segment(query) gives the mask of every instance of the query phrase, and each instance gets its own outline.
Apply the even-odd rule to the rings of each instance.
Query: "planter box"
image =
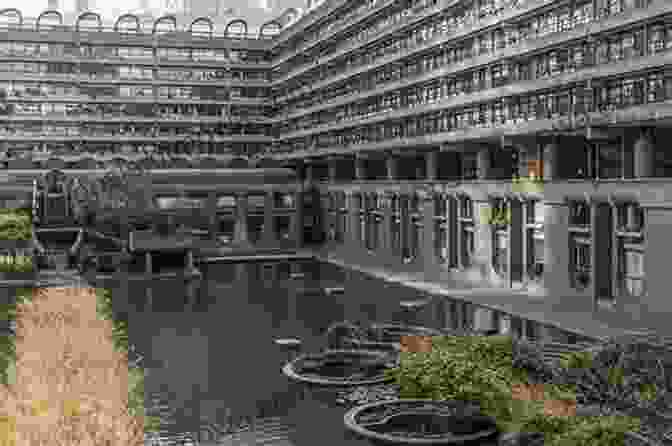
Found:
[[[0,239],[0,251],[7,251],[17,249],[27,250],[33,248],[34,244],[33,240],[16,240]]]

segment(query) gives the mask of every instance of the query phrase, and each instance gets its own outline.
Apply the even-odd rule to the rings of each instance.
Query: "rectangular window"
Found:
[[[495,230],[493,238],[493,254],[492,265],[495,272],[501,276],[505,276],[508,271],[508,250],[509,240],[507,230]]]

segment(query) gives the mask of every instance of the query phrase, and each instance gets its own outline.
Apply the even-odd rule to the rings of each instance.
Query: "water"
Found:
[[[273,341],[279,338],[297,338],[303,341],[302,351],[318,351],[325,347],[324,332],[331,323],[346,319],[350,320],[417,323],[436,328],[444,327],[446,318],[443,300],[436,298],[413,318],[399,306],[401,301],[427,298],[421,292],[327,264],[312,262],[290,263],[271,263],[212,264],[202,266],[203,280],[188,285],[174,280],[156,281],[151,284],[151,299],[148,299],[147,284],[139,281],[128,282],[124,285],[111,285],[116,316],[128,320],[129,340],[143,357],[147,375],[145,389],[148,406],[164,405],[164,412],[171,412],[172,430],[177,433],[198,430],[199,423],[223,426],[254,415],[276,416],[293,429],[289,436],[295,446],[314,446],[332,438],[339,445],[360,445],[369,444],[345,433],[342,420],[345,409],[305,395],[302,400],[295,388],[281,373],[281,367],[291,356]],[[344,292],[326,295],[319,289],[344,287]],[[290,272],[304,272],[304,278],[290,278]]]

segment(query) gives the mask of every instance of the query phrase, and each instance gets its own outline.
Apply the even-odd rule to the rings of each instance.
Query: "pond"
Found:
[[[156,281],[149,286],[144,282],[109,283],[117,317],[127,319],[129,340],[143,357],[147,373],[145,390],[148,407],[156,403],[151,400],[157,398],[171,411],[172,431],[191,432],[204,420],[222,426],[232,419],[254,415],[279,417],[290,428],[289,436],[294,446],[313,446],[325,438],[337,439],[341,445],[365,445],[365,441],[353,438],[344,429],[342,416],[347,409],[299,396],[296,387],[280,371],[291,355],[273,341],[280,338],[297,338],[303,341],[302,352],[318,352],[325,346],[324,332],[331,323],[342,320],[393,322],[408,322],[439,328],[446,326],[446,310],[442,299],[435,299],[412,317],[400,307],[400,302],[428,298],[424,293],[329,264],[307,261],[294,263],[223,263],[202,265],[203,279],[188,286],[178,281]],[[326,288],[340,292],[320,292]]]

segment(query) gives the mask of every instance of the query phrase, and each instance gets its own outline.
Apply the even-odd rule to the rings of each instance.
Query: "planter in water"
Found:
[[[427,337],[444,335],[444,333],[439,330],[426,327],[407,325],[403,324],[381,323],[375,323],[365,328],[360,328],[346,322],[343,322],[332,325],[328,331],[327,336],[330,340],[331,347],[341,346],[362,349],[394,351],[399,351],[401,348],[402,338],[406,336],[422,336]]]
[[[391,401],[378,402],[355,407],[344,415],[344,422],[347,429],[367,439],[374,444],[403,445],[461,445],[465,444],[496,445],[499,435],[494,418],[480,414],[479,406],[461,401],[440,401],[421,399],[399,399]]]
[[[302,383],[332,386],[356,386],[376,384],[390,381],[394,378],[386,376],[385,371],[396,366],[396,362],[390,359],[389,355],[381,352],[362,350],[328,350],[322,353],[302,355],[283,366],[283,373],[291,379]]]

